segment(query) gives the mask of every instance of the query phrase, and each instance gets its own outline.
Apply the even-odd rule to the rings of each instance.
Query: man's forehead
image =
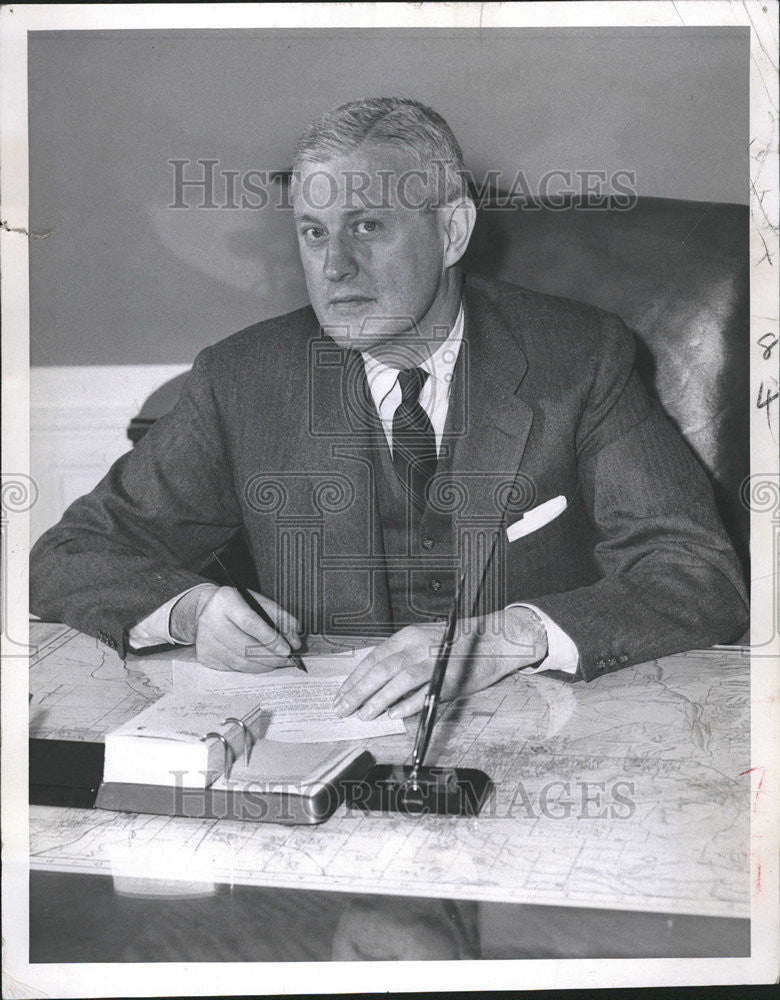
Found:
[[[413,168],[416,164],[416,159],[411,150],[392,144],[366,141],[356,148],[327,158],[321,161],[304,161],[300,167],[302,175],[315,170],[335,169],[340,172],[365,171],[372,174],[382,171],[391,170],[403,171]]]
[[[303,213],[312,209],[337,207],[346,212],[368,207],[389,210],[423,207],[428,186],[427,170],[421,169],[407,150],[379,144],[365,144],[357,149],[327,160],[302,162],[294,175],[292,191],[296,212]]]

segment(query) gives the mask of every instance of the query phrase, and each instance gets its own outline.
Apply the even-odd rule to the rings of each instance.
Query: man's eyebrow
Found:
[[[372,205],[371,204],[347,210],[344,214],[349,217],[353,217],[358,215],[370,213],[387,212],[390,210],[390,206],[382,205]]]
[[[350,218],[360,215],[370,214],[370,213],[382,210],[378,207],[374,206],[364,206],[346,210],[341,217]],[[294,213],[294,218],[296,222],[306,222],[315,223],[319,225],[325,225],[319,219],[306,213]]]

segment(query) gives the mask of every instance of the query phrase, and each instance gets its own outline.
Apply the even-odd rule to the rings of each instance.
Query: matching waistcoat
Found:
[[[382,428],[373,429],[371,454],[374,468],[375,500],[381,529],[394,630],[409,624],[445,619],[452,604],[459,574],[452,513],[442,501],[438,487],[439,477],[446,476],[450,466],[452,446],[444,442],[440,453],[436,477],[431,485],[430,500],[424,512],[420,513],[411,501],[394,467],[391,454]]]

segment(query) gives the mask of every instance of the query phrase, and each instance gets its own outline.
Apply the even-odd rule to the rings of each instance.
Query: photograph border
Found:
[[[776,0],[605,3],[478,4],[366,4],[42,5],[9,5],[0,9],[0,173],[3,360],[2,602],[2,646],[3,988],[5,996],[38,997],[282,994],[299,992],[343,994],[354,990],[340,963],[202,963],[30,965],[28,958],[27,658],[29,511],[35,501],[35,485],[30,475],[28,241],[36,236],[28,231],[27,68],[26,33],[35,30],[91,30],[192,28],[397,27],[471,28],[476,31],[490,27],[660,27],[741,26],[750,28],[750,244],[751,282],[750,335],[751,473],[743,497],[751,512],[752,626],[761,643],[751,648],[751,921],[751,958],[739,959],[482,960],[457,962],[374,962],[364,967],[371,990],[417,991],[550,989],[554,988],[772,983],[778,974],[778,763],[780,759],[776,705],[780,703],[777,568],[780,545],[780,476],[776,441],[760,400],[778,361],[757,345],[766,332],[778,337],[778,144]]]

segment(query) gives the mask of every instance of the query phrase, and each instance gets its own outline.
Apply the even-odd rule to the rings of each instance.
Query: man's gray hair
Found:
[[[344,104],[321,115],[310,124],[298,140],[293,157],[293,170],[298,171],[304,162],[313,163],[325,162],[356,149],[364,143],[391,145],[408,153],[411,165],[427,174],[429,191],[435,192],[434,202],[439,204],[465,196],[468,192],[462,149],[447,122],[436,111],[413,99],[394,97],[363,98]]]

